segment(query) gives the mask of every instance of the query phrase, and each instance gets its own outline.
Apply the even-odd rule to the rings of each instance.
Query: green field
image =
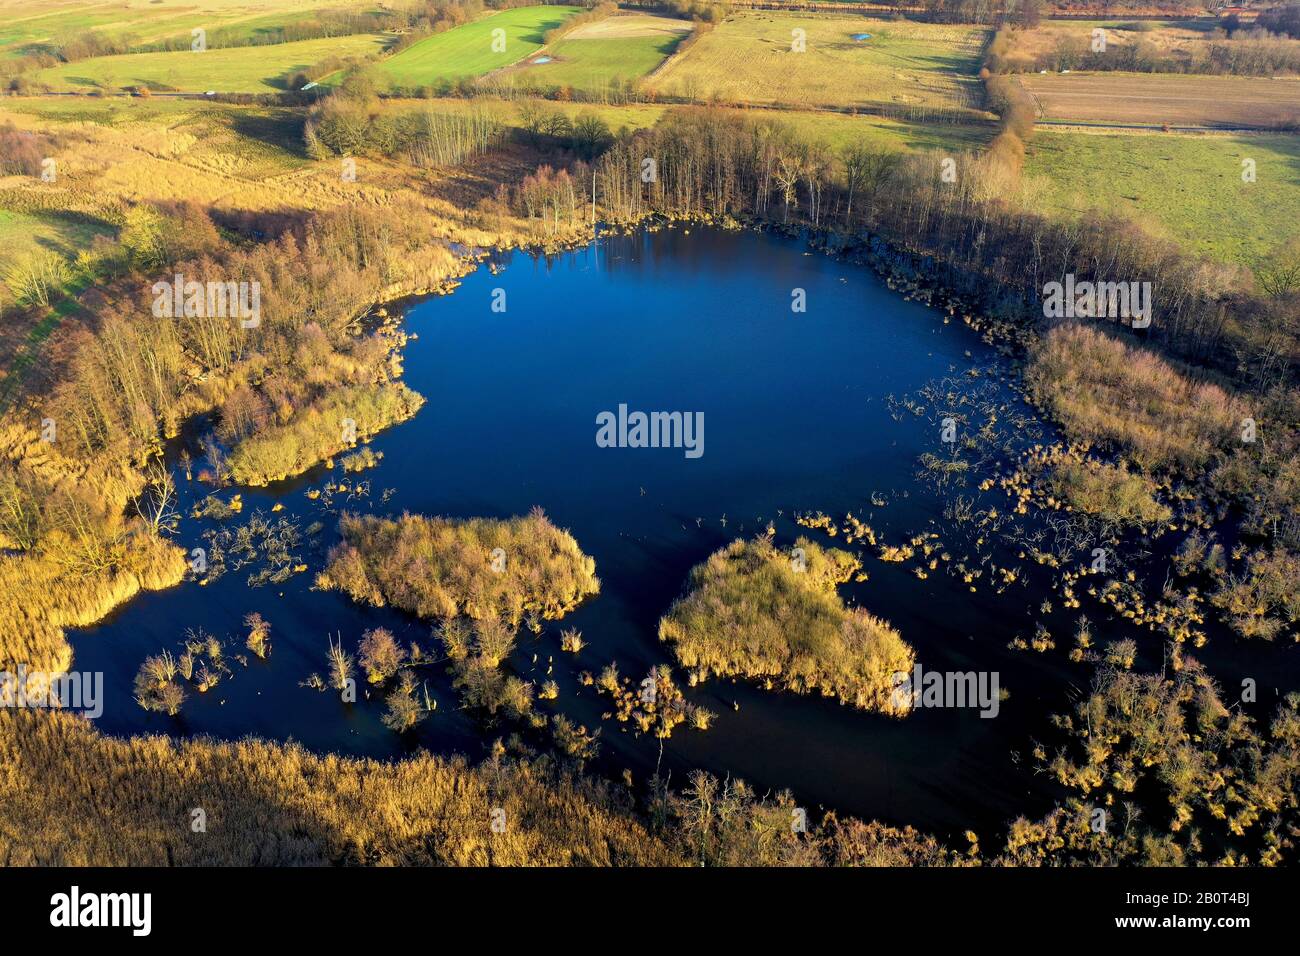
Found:
[[[5,248],[5,262],[11,261],[27,253],[42,249],[54,251],[70,261],[83,249],[88,248],[95,235],[110,234],[114,231],[106,227],[99,228],[91,224],[55,214],[31,214],[0,208],[0,247]]]
[[[44,45],[92,31],[105,37],[141,45],[181,37],[188,46],[191,28],[205,28],[210,44],[240,42],[289,23],[313,19],[323,10],[374,9],[370,0],[329,0],[325,7],[308,0],[149,0],[148,4],[76,0],[64,3],[0,2],[0,61],[39,49]]]
[[[1157,134],[1101,134],[1058,132],[1042,127],[1030,144],[1026,169],[1029,202],[1045,212],[1074,216],[1096,208],[1136,218],[1152,231],[1179,241],[1189,250],[1225,262],[1253,266],[1286,239],[1300,233],[1300,137],[1285,135],[1196,136]],[[1242,181],[1242,159],[1255,159],[1256,182]]]
[[[96,89],[113,90],[135,85],[146,86],[156,92],[232,92],[265,93],[284,90],[283,77],[332,57],[358,57],[381,52],[392,38],[377,34],[367,34],[281,44],[208,50],[200,53],[188,51],[132,54],[96,58],[36,71],[30,75],[34,83],[48,85],[52,90],[88,92]]]
[[[198,26],[207,29],[209,46],[214,47],[230,46],[255,42],[274,42],[281,28],[290,24],[309,22],[323,13],[345,12],[350,9],[359,12],[375,9],[375,5],[367,0],[330,0],[326,5],[302,4],[300,0],[268,0],[270,6],[287,8],[250,16],[246,10],[240,15],[214,19],[210,14],[191,14],[186,23],[168,22],[148,31],[133,31],[141,42],[151,42],[181,37],[188,44],[191,28]]]
[[[516,62],[534,54],[543,45],[545,33],[558,26],[582,8],[571,6],[540,6],[511,9],[424,39],[379,65],[376,73],[399,87],[414,88],[469,77],[476,77]],[[493,30],[505,29],[506,39],[504,52],[493,52]]]
[[[787,123],[797,130],[800,136],[838,150],[852,143],[865,142],[874,146],[912,151],[976,151],[982,149],[997,131],[993,123],[940,123],[908,122],[868,115],[857,116],[828,112],[773,111],[770,115],[779,121]],[[763,115],[752,110],[736,111],[748,116]]]
[[[581,27],[552,44],[543,51],[549,62],[538,62],[539,56],[504,73],[504,78],[533,89],[571,88],[589,91],[601,91],[624,86],[641,78],[660,66],[690,32],[690,24],[685,20],[642,14],[621,14]]]
[[[23,9],[10,6],[0,7],[0,56],[16,56],[24,52],[31,45],[50,40],[58,34],[93,29],[121,21],[121,12],[96,12],[92,9],[72,9],[65,11],[42,12],[40,7],[32,4]]]
[[[676,38],[638,38],[560,41],[547,52],[555,58],[549,63],[527,66],[516,75],[528,83],[546,87],[569,87],[594,90],[608,88],[611,83],[620,84],[638,79],[657,67],[679,42]]]
[[[850,144],[864,142],[877,147],[910,151],[976,151],[983,147],[996,131],[993,124],[929,124],[898,121],[881,117],[827,112],[810,112],[720,109],[721,114],[756,119],[767,119],[790,126],[802,137],[838,152]],[[622,130],[635,131],[653,126],[664,114],[673,110],[699,108],[655,104],[602,105],[546,101],[541,104],[543,109],[563,112],[572,120],[591,113],[602,119],[614,133]],[[470,99],[390,100],[387,108],[397,111],[419,107],[441,112],[462,113],[486,109],[505,125],[520,128],[520,102],[483,96]]]
[[[124,4],[92,3],[67,3],[61,4],[48,3],[7,3],[0,6],[0,58],[22,55],[40,44],[94,30],[110,34],[128,29],[135,31],[158,19],[169,20],[178,15],[177,9],[144,12],[128,10]]]

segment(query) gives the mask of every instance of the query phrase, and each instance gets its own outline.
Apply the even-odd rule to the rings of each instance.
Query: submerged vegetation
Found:
[[[677,601],[659,624],[660,639],[670,643],[680,663],[697,679],[710,675],[727,676],[742,675],[797,692],[820,692],[862,709],[901,715],[907,708],[894,698],[895,675],[912,671],[914,653],[889,624],[860,608],[846,608],[835,589],[860,569],[856,557],[840,549],[825,549],[806,538],[799,538],[790,554],[780,551],[766,538],[735,541],[692,570],[687,595]]]
[[[1300,694],[1286,695],[1269,725],[1261,728],[1239,711],[1195,661],[1188,659],[1175,675],[1135,674],[1116,667],[1102,667],[1087,698],[1071,714],[1059,716],[1057,724],[1072,740],[1053,754],[1040,747],[1037,755],[1049,773],[1076,796],[1039,823],[1020,820],[1012,825],[1008,841],[1009,863],[1030,864],[1053,860],[1109,865],[1128,863],[1159,866],[1198,863],[1277,865],[1295,849],[1298,817],[1296,788],[1300,767]],[[1152,804],[1140,796],[1148,787],[1161,794],[1161,804]]]
[[[1053,500],[1058,499],[1067,507],[1109,524],[1150,526],[1165,523],[1171,516],[1172,510],[1155,499],[1153,483],[1144,477],[1130,473],[1123,464],[1115,465],[1084,457],[1058,447],[1035,459],[1034,465],[1047,471],[1044,483]]]
[[[1299,821],[1294,785],[1300,769],[1300,695],[1288,696],[1263,728],[1229,704],[1198,664],[1190,660],[1171,675],[1144,675],[1103,664],[1087,697],[1057,721],[1059,745],[1038,747],[1035,760],[1074,795],[1043,818],[1013,820],[1003,845],[983,848],[974,832],[961,851],[917,830],[829,814],[818,820],[804,813],[788,791],[765,796],[740,781],[694,771],[678,793],[656,780],[641,807],[627,790],[546,758],[528,760],[498,751],[478,765],[419,752],[398,763],[314,755],[296,745],[139,737],[123,740],[102,736],[74,716],[5,709],[0,715],[0,757],[9,773],[0,777],[0,852],[11,864],[106,865],[300,865],[304,864],[873,866],[1088,865],[1279,865],[1293,858]],[[557,717],[555,732],[576,753],[591,742],[584,731]],[[196,807],[205,809],[209,831],[197,839],[176,823]],[[37,791],[21,782],[51,766],[67,767]],[[395,724],[419,708],[389,708]],[[493,827],[494,810],[504,811],[505,828]],[[113,787],[89,785],[109,777]],[[414,692],[409,680],[396,693]]]

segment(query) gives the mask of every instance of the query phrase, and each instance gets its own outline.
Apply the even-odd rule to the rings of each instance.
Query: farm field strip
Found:
[[[882,117],[827,111],[798,111],[779,109],[738,109],[714,107],[724,115],[766,119],[793,127],[800,135],[836,151],[859,141],[887,148],[907,150],[979,150],[995,133],[994,123],[951,124],[906,122]],[[554,102],[547,101],[544,108],[563,112],[571,121],[589,113],[603,119],[613,131],[650,128],[665,114],[674,110],[700,109],[696,107],[661,104],[635,104],[613,105]],[[507,126],[521,128],[519,102],[481,95],[469,100],[460,98],[388,100],[387,108],[397,110],[424,107],[437,112],[463,114],[483,110]]]
[[[582,9],[575,6],[542,6],[510,9],[426,38],[381,63],[378,68],[379,75],[400,87],[419,87],[442,81],[450,81],[481,76],[529,57],[542,47],[545,33],[559,26]],[[493,49],[493,32],[498,29],[505,30],[505,49],[499,52]]]
[[[1267,127],[1300,120],[1300,80],[1194,75],[1105,73],[1073,73],[1069,74],[1025,74],[1016,78],[1035,100],[1043,119],[1091,123],[1146,124],[1159,127],[1163,123],[1208,126]]]
[[[230,30],[236,36],[249,36],[257,31],[307,19],[323,10],[366,9],[373,7],[367,0],[325,0],[324,4],[309,0],[243,0],[239,2],[224,0],[201,0],[197,3],[180,0],[162,0],[142,8],[129,8],[121,3],[70,3],[59,9],[51,9],[49,4],[0,7],[0,60],[21,55],[33,46],[48,42],[57,37],[92,32],[114,39],[128,37],[135,43],[144,44],[179,37],[188,41],[191,29],[201,27],[213,34]]]
[[[381,34],[363,34],[271,45],[211,49],[201,52],[183,51],[118,55],[95,58],[36,71],[30,75],[35,83],[47,85],[55,91],[87,92],[97,89],[114,89],[132,85],[145,86],[155,91],[199,92],[203,91],[264,93],[282,91],[282,77],[331,57],[356,57],[381,52],[392,38]]]
[[[656,15],[628,14],[612,16],[604,20],[582,26],[540,51],[549,59],[543,63],[540,55],[493,75],[492,79],[508,78],[539,87],[571,87],[588,90],[598,90],[639,79],[658,68],[692,29],[687,21]]]

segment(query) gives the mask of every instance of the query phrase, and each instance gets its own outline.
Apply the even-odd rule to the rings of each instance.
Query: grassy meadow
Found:
[[[988,31],[978,27],[787,13],[752,12],[731,15],[653,77],[649,87],[661,93],[698,100],[814,107],[857,107],[878,106],[971,109],[981,105],[976,77],[981,46]],[[805,31],[806,52],[792,52],[793,31]],[[856,41],[851,37],[861,33],[871,34],[870,40]]]
[[[21,2],[0,4],[0,59],[22,55],[60,38],[92,31],[107,36],[129,35],[140,38],[187,32],[193,27],[216,21],[221,15],[214,11],[202,13],[192,4],[170,3],[136,7],[123,3],[86,2],[75,0],[67,3]],[[228,11],[223,15],[228,18],[233,14]]]
[[[801,137],[839,151],[852,144],[865,143],[883,148],[916,151],[936,150],[974,151],[983,147],[994,133],[992,123],[953,124],[909,122],[871,115],[851,115],[829,111],[745,110],[717,107],[723,115],[762,117],[790,126]],[[547,101],[544,108],[564,114],[571,122],[589,114],[600,118],[613,131],[647,129],[673,110],[698,109],[702,107],[642,103],[618,104],[555,102]],[[419,106],[441,113],[466,114],[485,109],[502,124],[515,129],[522,129],[520,101],[482,96],[469,100],[450,98],[431,100],[392,100],[388,107],[394,111]]]
[[[6,251],[7,256],[17,257],[36,249],[48,249],[68,258],[74,258],[77,251],[88,246],[96,235],[108,235],[114,231],[109,227],[98,227],[92,223],[59,215],[39,212],[33,214],[0,208],[0,244]]]
[[[137,46],[182,38],[188,45],[192,29],[205,28],[210,42],[218,40],[222,43],[254,42],[279,27],[317,17],[323,11],[362,11],[375,7],[369,0],[329,0],[323,5],[312,0],[151,0],[147,3],[94,0],[68,0],[64,2],[32,2],[17,0],[0,4],[0,61],[42,49],[45,45],[92,31],[99,36]]]
[[[1191,251],[1227,263],[1253,266],[1288,239],[1300,235],[1300,139],[1293,135],[1206,135],[1091,133],[1056,131],[1044,127],[1030,143],[1025,171],[1030,204],[1052,214],[1073,217],[1093,209],[1123,214],[1141,222],[1149,231],[1173,239]],[[1256,182],[1242,182],[1243,159],[1255,160]]]
[[[184,51],[130,54],[100,57],[32,72],[31,81],[55,91],[73,92],[112,91],[131,86],[144,86],[155,92],[204,92],[271,93],[285,90],[285,77],[330,58],[361,57],[381,53],[392,39],[380,34],[366,34],[271,45],[209,49],[202,52]]]
[[[17,100],[0,105],[0,123],[10,122],[20,129],[64,130],[69,143],[53,155],[58,164],[58,180],[50,184],[19,177],[10,178],[0,193],[0,206],[22,209],[51,205],[84,213],[105,214],[133,198],[216,201],[224,196],[246,208],[267,208],[286,200],[285,190],[296,188],[292,179],[277,182],[275,178],[310,165],[301,147],[302,117],[287,109],[214,103],[193,99],[67,99]],[[237,188],[242,191],[237,200],[231,193]]]
[[[995,131],[994,123],[979,121],[957,124],[901,120],[878,116],[806,111],[773,111],[774,118],[791,125],[800,135],[838,151],[860,142],[880,148],[914,151],[978,151],[988,144]]]
[[[398,87],[417,88],[439,82],[479,76],[522,60],[537,52],[543,46],[545,33],[563,24],[565,20],[579,12],[581,8],[566,6],[541,6],[516,8],[496,13],[474,22],[426,38],[382,63],[377,70],[378,75]],[[506,30],[505,50],[501,53],[493,50],[493,30]]]
[[[0,207],[0,247],[5,251],[0,263],[0,307],[7,305],[12,293],[6,282],[10,269],[39,255],[52,253],[70,266],[80,250],[88,248],[97,236],[113,237],[117,231],[108,223],[66,215],[56,211],[20,212]],[[0,355],[6,359],[0,365],[0,403],[6,391],[7,372],[21,356],[27,356],[20,364],[30,363],[31,350],[39,345],[62,317],[57,308],[54,314],[33,325],[12,321],[0,325]],[[69,271],[59,284],[65,289],[71,290],[85,284]]]

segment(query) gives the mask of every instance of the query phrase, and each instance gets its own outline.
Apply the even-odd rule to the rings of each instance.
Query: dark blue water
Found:
[[[601,770],[645,780],[658,760],[658,743],[601,718],[606,702],[575,679],[612,661],[636,679],[669,656],[656,639],[656,622],[681,591],[688,569],[734,536],[752,536],[772,521],[785,545],[802,531],[789,520],[797,510],[858,514],[891,540],[944,524],[940,495],[916,480],[918,454],[937,445],[932,428],[891,415],[885,398],[990,361],[989,350],[963,325],[889,291],[865,268],[810,252],[799,240],[694,228],[618,237],[547,259],[507,254],[498,275],[484,265],[453,294],[413,305],[407,315],[406,381],[428,399],[418,416],[373,440],[384,461],[366,474],[372,495],[342,505],[381,513],[510,516],[540,505],[596,559],[602,593],[538,638],[524,632],[510,666],[540,684],[551,658],[561,697],[538,705],[603,729]],[[971,826],[986,834],[1017,813],[1040,813],[1051,800],[1027,767],[1030,742],[1082,678],[1058,655],[1012,654],[1004,645],[1025,626],[1038,595],[971,595],[948,575],[919,580],[909,568],[868,559],[870,581],[845,588],[845,596],[893,622],[929,669],[998,669],[1012,694],[996,720],[980,719],[974,710],[922,710],[902,721],[866,715],[826,700],[767,692],[742,682],[712,681],[687,693],[720,715],[707,733],[678,727],[662,757],[676,784],[694,766],[740,776],[763,790],[791,788],[802,801],[953,835]],[[160,732],[292,739],[319,750],[393,757],[417,747],[481,756],[486,742],[511,732],[458,710],[457,695],[437,666],[423,672],[439,710],[405,739],[382,727],[380,696],[351,705],[298,685],[312,672],[324,673],[328,635],[340,635],[353,652],[363,630],[381,624],[432,649],[428,624],[396,611],[358,608],[342,597],[309,589],[335,534],[335,517],[304,493],[342,472],[322,469],[270,490],[243,490],[244,514],[280,502],[286,515],[327,525],[302,556],[311,569],[281,585],[248,588],[247,570],[138,597],[102,624],[73,635],[77,670],[104,670],[108,697],[99,728],[110,733]],[[242,650],[242,615],[257,609],[272,623],[272,652],[268,661],[251,660],[206,695],[192,693],[178,719],[144,712],[131,698],[131,679],[145,656],[179,644],[187,627],[202,626]],[[598,448],[595,439],[597,413],[628,408],[704,413],[704,455],[692,461],[679,449]],[[588,646],[576,657],[559,652],[558,632],[569,625],[581,629]],[[213,523],[185,520],[179,538],[190,548]],[[807,311],[791,311],[793,289],[806,291]],[[491,310],[495,289],[505,290],[506,312]],[[889,498],[882,508],[869,503],[873,492]],[[207,493],[193,481],[187,495]]]

